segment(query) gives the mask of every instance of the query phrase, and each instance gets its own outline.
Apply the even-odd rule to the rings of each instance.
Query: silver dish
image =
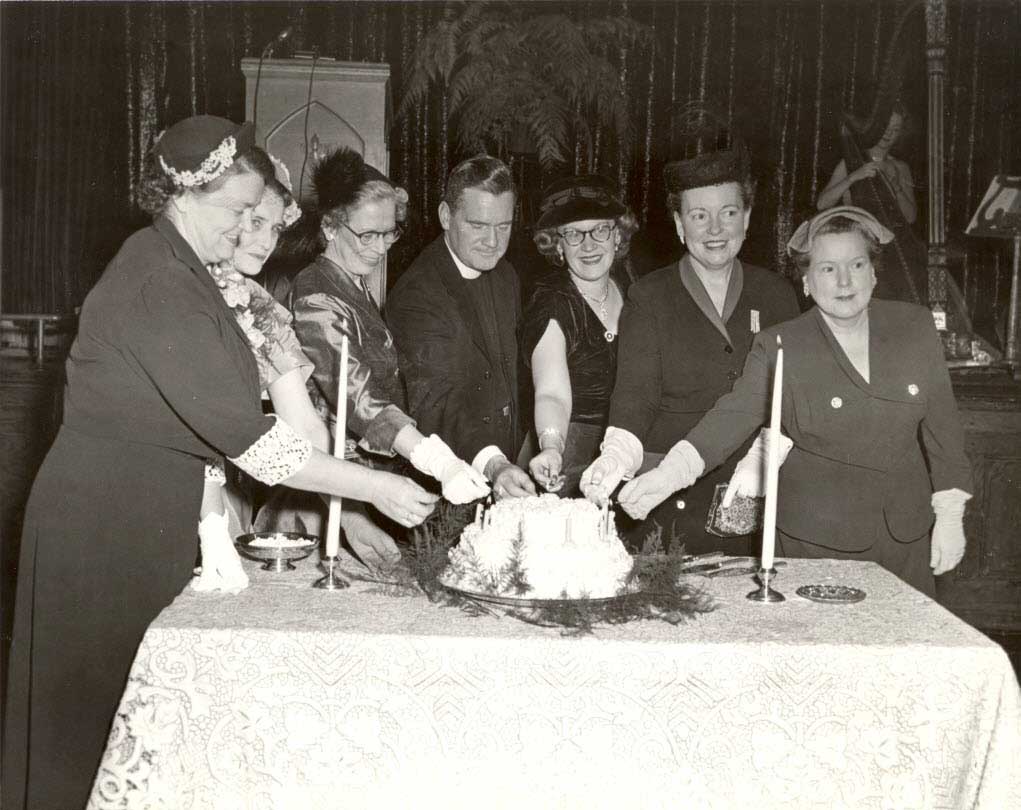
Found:
[[[306,558],[320,544],[317,536],[293,532],[257,532],[241,535],[235,539],[235,544],[240,553],[245,556],[263,563],[262,570],[281,572],[295,569],[293,562]],[[257,540],[271,539],[280,535],[291,540],[304,540],[308,543],[302,546],[252,545]]]
[[[816,602],[831,604],[847,604],[859,602],[866,598],[866,593],[859,589],[841,585],[803,585],[796,590],[797,595]]]

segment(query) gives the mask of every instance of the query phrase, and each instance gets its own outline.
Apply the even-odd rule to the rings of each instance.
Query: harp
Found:
[[[930,298],[928,246],[906,219],[897,200],[897,194],[884,172],[878,170],[874,176],[854,183],[850,188],[852,203],[870,212],[895,234],[894,240],[885,247],[881,258],[882,270],[877,275],[876,297],[901,300],[928,306],[933,303]],[[922,8],[921,3],[909,5],[899,16],[885,54],[879,87],[868,115],[862,118],[846,112],[841,128],[841,144],[848,175],[870,160],[869,148],[878,142],[898,106],[908,59],[916,52],[913,44],[903,41],[906,23],[911,15]],[[945,273],[947,315],[957,332],[973,333],[973,329],[963,295],[949,273]]]

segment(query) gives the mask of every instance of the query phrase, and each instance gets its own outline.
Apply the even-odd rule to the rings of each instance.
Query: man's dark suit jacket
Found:
[[[496,445],[512,462],[517,456],[523,436],[519,422],[516,331],[521,307],[518,277],[512,265],[502,258],[494,269],[471,281],[461,277],[442,235],[425,248],[397,282],[386,304],[386,319],[406,363],[402,366],[408,390],[409,411],[424,434],[437,433],[459,457],[469,462],[485,446]],[[483,294],[492,294],[495,323],[480,311],[480,301]]]

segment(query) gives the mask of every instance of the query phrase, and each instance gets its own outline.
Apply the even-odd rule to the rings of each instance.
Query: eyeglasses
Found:
[[[570,228],[563,231],[558,231],[558,235],[570,246],[577,246],[582,244],[586,236],[591,236],[595,242],[606,242],[617,227],[613,224],[602,223],[591,229],[585,230]]]
[[[342,226],[358,238],[360,244],[366,247],[372,246],[375,242],[377,238],[381,238],[385,245],[391,245],[401,237],[403,230],[400,225],[396,225],[391,231],[377,231],[373,230],[361,232],[355,231],[343,222],[339,222]]]

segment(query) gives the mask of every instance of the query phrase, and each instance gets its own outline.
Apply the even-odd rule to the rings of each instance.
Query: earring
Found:
[[[564,252],[562,246],[558,244],[556,250],[556,254],[559,260],[562,261],[564,260]]]
[[[810,297],[809,285],[808,284],[806,279],[803,283],[803,289],[804,295],[806,298]]]

